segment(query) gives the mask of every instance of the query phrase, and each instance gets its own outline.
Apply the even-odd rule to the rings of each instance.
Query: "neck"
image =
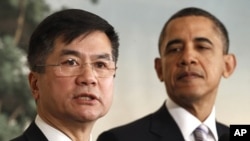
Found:
[[[198,118],[201,122],[204,122],[210,114],[211,113],[214,106],[216,96],[211,94],[206,96],[205,96],[201,98],[193,99],[184,99],[180,102],[181,101],[175,101],[176,103],[188,111],[193,115]]]
[[[208,117],[211,114],[214,104],[204,103],[200,102],[202,103],[192,103],[192,105],[184,107],[184,108],[192,114],[202,122],[204,122]]]
[[[90,136],[93,126],[95,122],[95,121],[80,122],[74,121],[76,122],[62,121],[58,121],[58,119],[52,119],[52,120],[45,117],[40,116],[44,122],[45,122],[56,129],[63,133],[67,136],[73,141],[90,141]]]

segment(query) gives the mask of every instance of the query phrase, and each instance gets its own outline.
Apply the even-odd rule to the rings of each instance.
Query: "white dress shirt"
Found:
[[[39,129],[41,130],[48,140],[49,141],[72,141],[69,137],[62,132],[49,125],[41,119],[39,115],[37,115],[35,119],[35,122]],[[92,141],[92,137],[90,134],[90,141]]]
[[[193,132],[198,126],[202,124],[206,125],[209,129],[208,141],[217,141],[218,139],[217,131],[216,127],[215,112],[215,108],[213,107],[212,111],[209,116],[203,123],[198,119],[186,110],[178,105],[173,101],[170,99],[166,101],[166,106],[171,115],[177,124],[185,140],[186,141],[195,141],[194,138]]]

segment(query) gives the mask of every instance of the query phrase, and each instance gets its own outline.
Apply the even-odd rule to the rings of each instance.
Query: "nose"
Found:
[[[85,64],[82,68],[81,74],[77,76],[77,83],[80,85],[96,85],[97,81],[97,80],[92,67],[91,64]]]
[[[181,67],[191,65],[197,64],[197,55],[195,49],[194,49],[190,47],[186,47],[182,52],[180,56],[180,61],[179,59],[178,65]]]

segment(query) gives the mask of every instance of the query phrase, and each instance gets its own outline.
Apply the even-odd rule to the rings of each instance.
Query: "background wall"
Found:
[[[112,127],[127,123],[154,111],[158,109],[163,103],[166,98],[165,87],[159,81],[154,70],[154,58],[158,56],[157,43],[159,34],[166,20],[174,13],[180,9],[185,7],[192,6],[199,7],[209,11],[220,19],[226,26],[229,32],[230,40],[230,52],[235,53],[238,62],[236,72],[228,79],[223,79],[220,87],[216,104],[216,111],[218,120],[228,124],[250,124],[250,62],[250,48],[249,44],[250,34],[250,7],[250,1],[246,0],[234,1],[236,0],[211,0],[207,1],[197,0],[159,0],[155,1],[149,0],[99,0],[97,4],[94,4],[89,1],[83,0],[47,0],[47,2],[52,8],[55,11],[63,7],[84,9],[97,14],[108,20],[116,29],[119,33],[120,37],[120,56],[118,62],[118,66],[115,89],[114,101],[111,109],[107,116],[99,120],[96,125],[93,132],[94,140],[100,132]]]

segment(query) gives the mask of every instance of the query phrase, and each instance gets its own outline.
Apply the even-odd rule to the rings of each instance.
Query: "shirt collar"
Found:
[[[38,114],[35,119],[35,122],[36,124],[46,137],[48,140],[49,141],[72,141],[69,137],[60,131],[51,126],[42,120],[40,116]],[[92,141],[92,137],[90,134],[90,141]]]
[[[56,129],[49,125],[41,119],[39,115],[37,115],[35,121],[35,122],[40,129],[44,134],[49,141],[73,141],[70,138],[60,131]]]
[[[208,117],[203,123],[190,113],[186,110],[178,105],[173,101],[170,99],[166,101],[166,106],[171,115],[174,119],[182,133],[182,134],[185,139],[186,140],[190,140],[192,133],[200,124],[204,124],[210,129],[211,133],[216,140],[218,140],[215,117],[215,108],[213,107],[212,111]]]

